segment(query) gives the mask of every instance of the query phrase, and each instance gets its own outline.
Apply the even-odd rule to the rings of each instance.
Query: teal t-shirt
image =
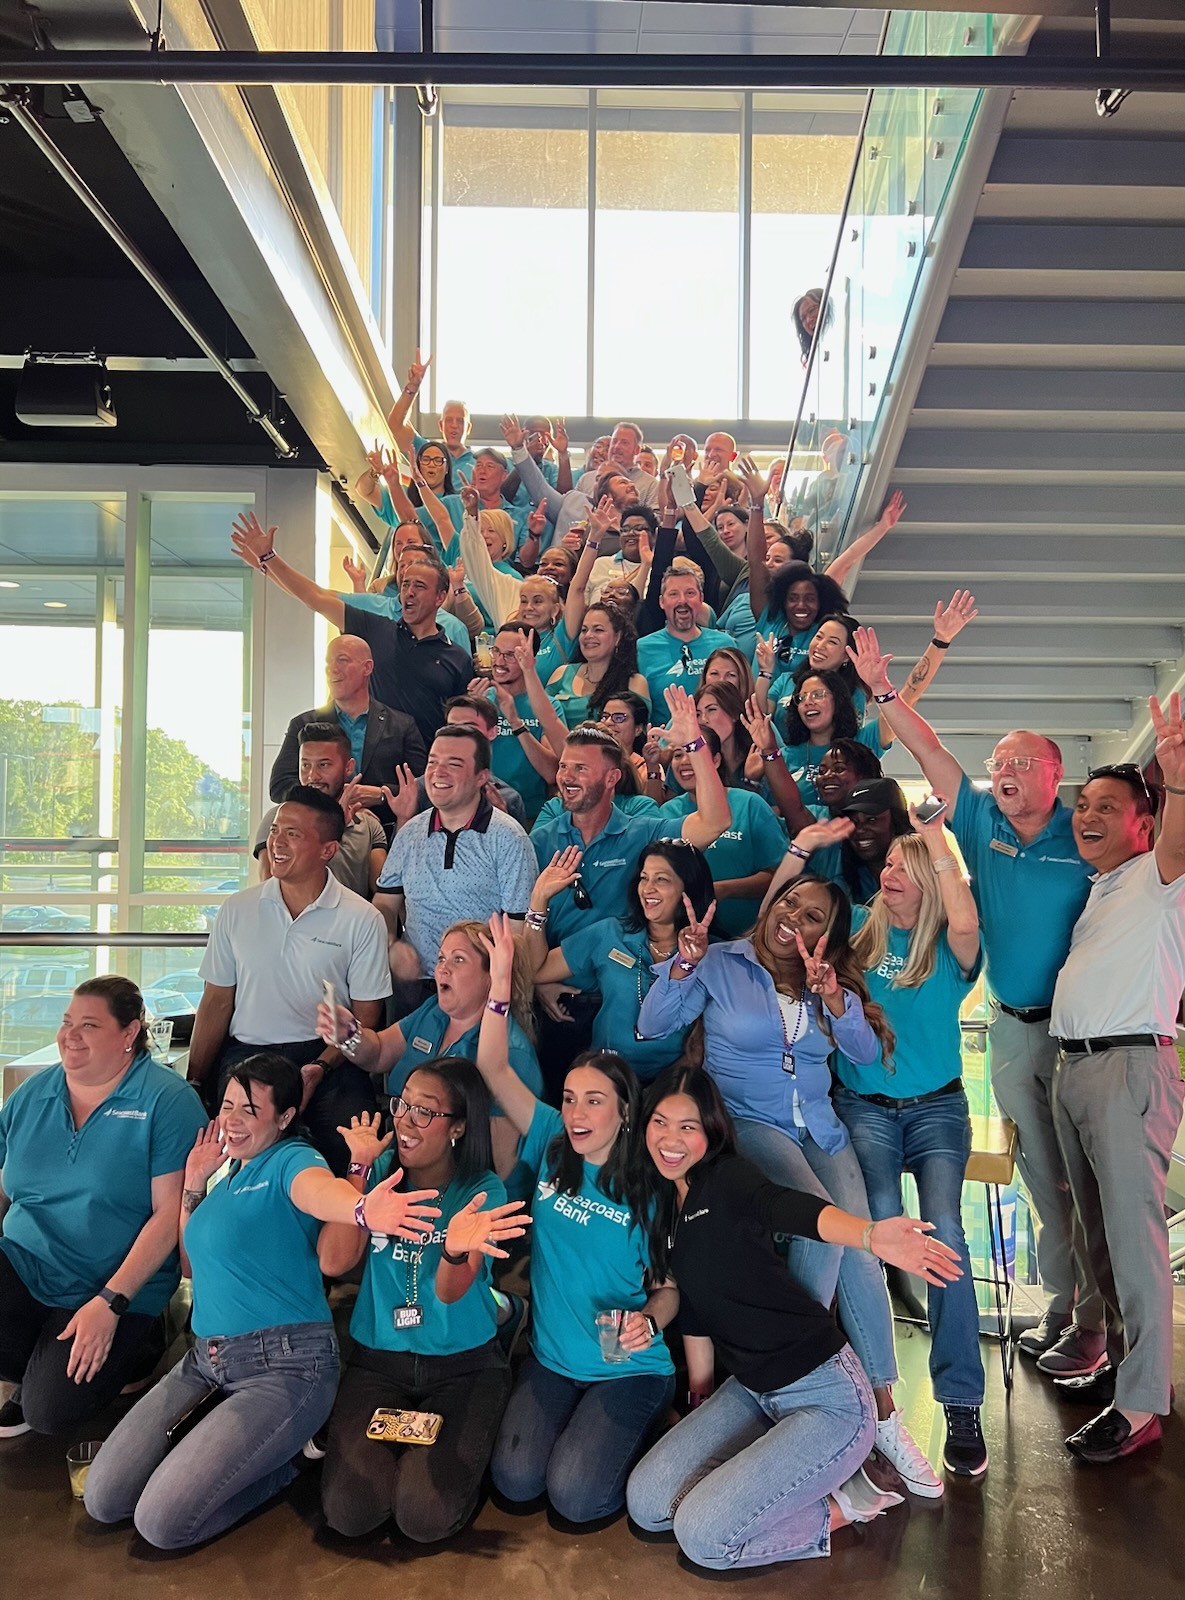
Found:
[[[741,580],[735,592],[719,618],[719,628],[733,639],[738,648],[752,661],[756,647],[757,624],[752,610],[748,577]]]
[[[568,633],[565,621],[562,616],[553,630],[540,636],[540,647],[535,659],[537,673],[542,683],[546,686],[553,673],[568,664],[575,644]]]
[[[735,646],[736,642],[731,634],[709,628],[701,629],[697,638],[687,641],[677,638],[665,627],[640,639],[637,648],[639,672],[647,679],[652,707],[665,708],[663,689],[678,686],[691,695],[699,687],[706,661],[715,649]]]
[[[29,1078],[10,1095],[0,1110],[0,1168],[10,1205],[3,1219],[0,1247],[32,1295],[44,1305],[74,1309],[95,1295],[126,1257],[152,1212],[152,1179],[181,1171],[207,1116],[193,1087],[142,1051],[112,1093],[75,1129],[63,1067],[48,1067]],[[130,1302],[131,1312],[152,1316],[162,1311],[180,1282],[179,1258],[175,1248]]]
[[[755,656],[757,633],[767,637],[772,632],[777,640],[777,671],[791,673],[806,659],[809,646],[818,629],[818,621],[802,632],[791,634],[787,632],[788,625],[783,614],[774,614],[767,606],[756,626],[750,663],[756,666]]]
[[[483,1210],[506,1203],[505,1187],[495,1174],[486,1171],[465,1182],[454,1178],[438,1201],[441,1213],[431,1238],[421,1245],[377,1232],[370,1237],[360,1288],[350,1323],[351,1336],[366,1348],[433,1356],[449,1355],[482,1347],[495,1337],[496,1305],[491,1290],[491,1258],[485,1257],[470,1287],[460,1300],[444,1305],[435,1294],[435,1279],[449,1222],[477,1193],[486,1193]],[[395,1329],[394,1308],[418,1303],[424,1314],[420,1327]],[[392,1174],[394,1157],[389,1149],[374,1163],[367,1186],[369,1191]],[[412,1178],[404,1178],[404,1187],[412,1190],[421,1186]]]
[[[803,744],[782,747],[783,758],[791,776],[795,779],[803,805],[810,806],[818,804],[818,795],[815,787],[814,776],[822,759],[830,747],[830,741],[821,745]],[[888,747],[881,742],[878,722],[874,721],[861,726],[856,735],[856,742],[868,746],[879,758]]]
[[[641,1310],[648,1297],[643,1281],[650,1262],[645,1232],[624,1202],[611,1201],[596,1184],[598,1169],[584,1164],[580,1191],[573,1196],[556,1190],[546,1176],[547,1148],[554,1136],[564,1136],[561,1113],[539,1102],[523,1145],[523,1158],[538,1176],[532,1211],[532,1351],[543,1366],[580,1383],[647,1374],[669,1374],[674,1370],[665,1342],[660,1339],[625,1362],[613,1365],[602,1360],[595,1320],[598,1311],[609,1309]]]
[[[865,972],[871,999],[882,1006],[897,1038],[888,1070],[879,1051],[875,1062],[864,1066],[852,1063],[840,1050],[837,1055],[840,1082],[857,1093],[886,1095],[898,1100],[929,1093],[962,1076],[960,1007],[978,979],[982,959],[978,956],[971,972],[964,976],[951,950],[944,929],[938,937],[933,974],[922,984],[911,988],[894,987],[893,980],[908,962],[911,930],[889,927],[885,954],[878,966]],[[853,936],[868,919],[868,908],[854,906],[852,916]]]
[[[619,918],[608,918],[568,934],[559,945],[571,973],[571,982],[585,992],[600,992],[603,1002],[592,1023],[591,1042],[593,1048],[616,1051],[628,1061],[640,1081],[646,1084],[681,1056],[686,1030],[680,1030],[657,1039],[637,1040],[635,1027],[640,1007],[653,982],[650,951],[646,932],[627,932]]]
[[[776,869],[785,854],[788,841],[784,827],[766,801],[758,794],[746,789],[732,787],[726,790],[732,814],[730,826],[704,851],[715,882],[745,877],[757,872]],[[731,939],[741,937],[753,927],[760,909],[762,895],[740,899],[718,899],[711,930],[713,936]],[[673,835],[680,836],[683,820],[695,810],[696,800],[690,793],[683,793],[661,806],[661,815],[671,818]]]
[[[549,786],[543,777],[531,763],[523,747],[522,738],[510,733],[511,725],[500,713],[495,737],[492,742],[492,770],[495,776],[516,790],[522,798],[528,827],[533,824],[548,796]],[[543,737],[540,720],[532,711],[529,695],[525,691],[513,697],[517,723],[523,724],[531,735],[542,742]]]
[[[396,585],[392,582],[382,594],[361,593],[344,596],[346,607],[369,612],[397,621],[402,618],[402,608]],[[468,654],[472,654],[472,644],[468,631],[458,618],[442,608],[438,610],[436,620],[450,642],[457,645]]]
[[[787,718],[797,686],[792,672],[782,672],[773,680],[768,692],[768,700],[775,727],[782,738],[786,737]],[[858,686],[853,693],[853,706],[860,724],[877,719],[867,717],[868,698],[865,690]],[[873,707],[874,712],[880,708]]]
[[[867,905],[880,890],[880,875],[862,861],[856,862],[857,890],[854,896],[843,871],[842,844],[831,844],[813,852],[805,870],[834,882],[857,904]],[[811,807],[822,810],[823,816],[831,815],[826,809]]]
[[[315,1249],[322,1222],[297,1208],[289,1194],[295,1176],[312,1166],[329,1171],[324,1158],[304,1139],[284,1138],[247,1162],[235,1163],[192,1214],[186,1226],[185,1244],[192,1268],[193,1290],[192,1331],[201,1338],[229,1338],[263,1329],[294,1324],[332,1322]]]

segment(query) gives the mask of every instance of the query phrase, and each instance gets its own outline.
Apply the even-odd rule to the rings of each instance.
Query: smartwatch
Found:
[[[130,1304],[128,1297],[107,1287],[103,1287],[98,1292],[99,1297],[104,1300],[115,1316],[120,1317],[127,1312]]]
[[[653,1340],[657,1340],[660,1336],[660,1331],[657,1323],[655,1319],[652,1315],[643,1313],[643,1319],[649,1328]]]

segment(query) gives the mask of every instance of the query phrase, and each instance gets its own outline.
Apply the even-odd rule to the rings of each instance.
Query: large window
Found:
[[[825,277],[851,161],[862,96],[831,92],[760,94],[705,92],[447,89],[440,116],[425,131],[423,258],[432,264],[423,295],[422,344],[434,354],[421,418],[428,422],[445,398],[464,398],[478,415],[512,409],[586,417],[686,418],[788,422],[797,407],[802,373],[790,323],[792,299]]]

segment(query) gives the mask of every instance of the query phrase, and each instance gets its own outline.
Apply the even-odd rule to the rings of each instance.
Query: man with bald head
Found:
[[[375,662],[369,642],[359,636],[344,634],[330,641],[326,654],[326,677],[331,699],[328,705],[300,712],[290,722],[269,778],[269,794],[274,803],[281,803],[299,779],[301,730],[309,723],[336,722],[349,739],[361,803],[378,815],[388,831],[394,825],[381,794],[382,785],[393,783],[397,769],[407,766],[418,776],[426,765],[425,743],[413,718],[376,700],[369,691]]]
[[[855,666],[893,734],[920,765],[933,790],[948,801],[947,817],[969,869],[983,930],[986,980],[991,1002],[988,1035],[992,1084],[998,1106],[1018,1129],[1017,1164],[1028,1190],[1037,1223],[1037,1266],[1051,1302],[1039,1325],[1021,1336],[1020,1349],[1038,1358],[1041,1371],[1054,1378],[1088,1380],[1107,1361],[1103,1304],[1071,1200],[1068,1176],[1053,1123],[1052,1094],[1058,1047],[1048,1034],[1055,982],[1069,951],[1072,933],[1090,892],[1091,868],[1078,853],[1069,809],[1057,798],[1063,774],[1061,751],[1051,739],[1023,729],[1006,734],[985,764],[992,783],[990,793],[977,789],[929,724],[894,695],[873,629],[858,629],[856,637]]]

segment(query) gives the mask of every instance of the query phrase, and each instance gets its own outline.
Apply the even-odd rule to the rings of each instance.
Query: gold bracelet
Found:
[[[867,1252],[875,1254],[872,1249],[871,1238],[873,1230],[876,1225],[874,1221],[869,1221],[863,1230],[861,1242],[861,1248]]]

